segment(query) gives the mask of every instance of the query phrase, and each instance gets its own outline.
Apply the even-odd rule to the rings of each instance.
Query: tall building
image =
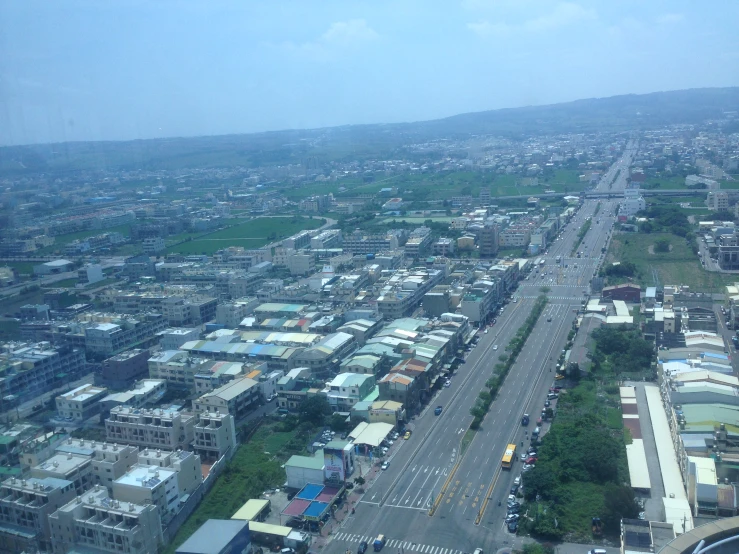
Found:
[[[216,412],[202,412],[194,428],[194,438],[191,449],[205,461],[213,461],[219,459],[224,455],[231,457],[236,449],[236,442],[235,425],[233,415]]]
[[[480,257],[494,257],[498,251],[499,240],[498,235],[499,233],[498,226],[490,221],[487,221],[478,234],[478,244]]]
[[[122,406],[118,406],[111,409],[109,418],[105,420],[107,440],[111,442],[125,443],[143,447],[161,448],[171,450],[188,448],[193,438],[193,428],[196,420],[195,416],[182,413],[173,409],[162,409],[158,408],[149,410]]]

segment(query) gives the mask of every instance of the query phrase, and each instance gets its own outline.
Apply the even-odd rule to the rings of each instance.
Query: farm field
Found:
[[[168,247],[166,252],[174,252],[184,254],[203,254],[210,255],[221,249],[233,246],[240,246],[246,248],[258,248],[276,240],[285,238],[302,230],[316,229],[325,223],[325,219],[313,218],[286,216],[284,217],[266,217],[253,219],[237,225],[208,234],[186,242]]]
[[[637,274],[633,281],[644,287],[669,284],[688,285],[691,290],[705,292],[721,292],[722,287],[737,280],[737,276],[710,272],[703,269],[697,257],[688,246],[684,238],[668,233],[625,233],[614,234],[606,259],[606,264],[621,261],[630,261],[637,266]],[[654,252],[654,244],[661,239],[668,239],[672,251],[665,253]],[[611,284],[616,281],[608,280]],[[624,278],[619,282],[625,282]]]

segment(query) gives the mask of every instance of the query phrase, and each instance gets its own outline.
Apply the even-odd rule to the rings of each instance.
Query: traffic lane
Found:
[[[541,324],[543,318],[540,318],[525,347],[505,381],[494,403],[470,446],[469,452],[462,461],[459,469],[437,512],[440,517],[445,517],[448,512],[459,511],[462,518],[475,517],[485,496],[488,485],[497,471],[506,446],[516,440],[518,424],[528,402],[536,390],[536,385],[542,378],[547,357],[552,355],[553,340],[556,336],[551,329],[551,323]],[[545,312],[562,323],[565,319],[558,316],[565,313],[566,308],[559,306],[548,306]],[[487,462],[480,464],[483,459]],[[532,387],[526,385],[534,383]]]
[[[381,502],[387,497],[397,498],[399,490],[401,495],[412,486],[418,476],[407,471],[409,462],[417,457],[426,462],[426,472],[431,471],[436,474],[437,470],[446,476],[451,467],[446,455],[454,456],[461,437],[457,429],[466,429],[471,419],[469,412],[475,397],[474,391],[482,387],[488,376],[482,371],[492,355],[496,339],[509,341],[528,313],[528,304],[518,303],[521,309],[515,308],[501,318],[499,330],[484,347],[479,346],[473,349],[467,361],[462,367],[469,367],[467,376],[452,381],[460,388],[452,392],[454,385],[448,389],[444,388],[436,403],[432,401],[420,417],[428,424],[423,427],[422,444],[416,446],[411,453],[407,451],[400,455],[401,449],[391,456],[389,470],[380,476],[363,500],[365,502]],[[441,416],[434,416],[432,408],[438,404],[442,405],[445,398],[447,402]],[[468,389],[472,390],[474,394],[463,394]],[[413,433],[418,441],[418,429]],[[416,500],[415,504],[419,507],[423,505]],[[449,433],[450,427],[456,433]],[[461,398],[459,404],[454,401]]]

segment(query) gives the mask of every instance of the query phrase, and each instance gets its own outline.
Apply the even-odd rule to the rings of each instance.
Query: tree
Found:
[[[354,479],[354,483],[358,486],[360,487],[364,485],[366,481],[365,480],[362,476],[359,476]]]
[[[327,400],[323,395],[315,395],[304,400],[300,406],[299,412],[301,422],[307,422],[316,427],[323,426],[326,416],[330,414],[331,410]]]
[[[620,523],[622,518],[635,519],[638,515],[639,510],[636,503],[633,490],[629,487],[611,483],[607,485],[604,495],[605,505],[605,512],[601,517],[606,533],[616,535],[620,530]]]
[[[347,430],[348,426],[347,420],[346,416],[337,413],[331,415],[329,425],[333,431],[339,432],[343,432]]]

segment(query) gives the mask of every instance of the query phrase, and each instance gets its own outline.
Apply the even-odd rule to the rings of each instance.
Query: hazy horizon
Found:
[[[721,1],[721,10],[709,10],[687,1],[625,2],[618,3],[492,0],[464,0],[452,4],[414,0],[375,3],[309,2],[242,3],[229,0],[209,3],[163,1],[152,4],[138,0],[98,3],[87,0],[68,0],[51,5],[37,1],[0,4],[3,55],[0,62],[0,145],[77,141],[120,140],[221,135],[360,124],[423,121],[465,113],[652,92],[738,86],[739,39],[732,28],[739,5]]]

